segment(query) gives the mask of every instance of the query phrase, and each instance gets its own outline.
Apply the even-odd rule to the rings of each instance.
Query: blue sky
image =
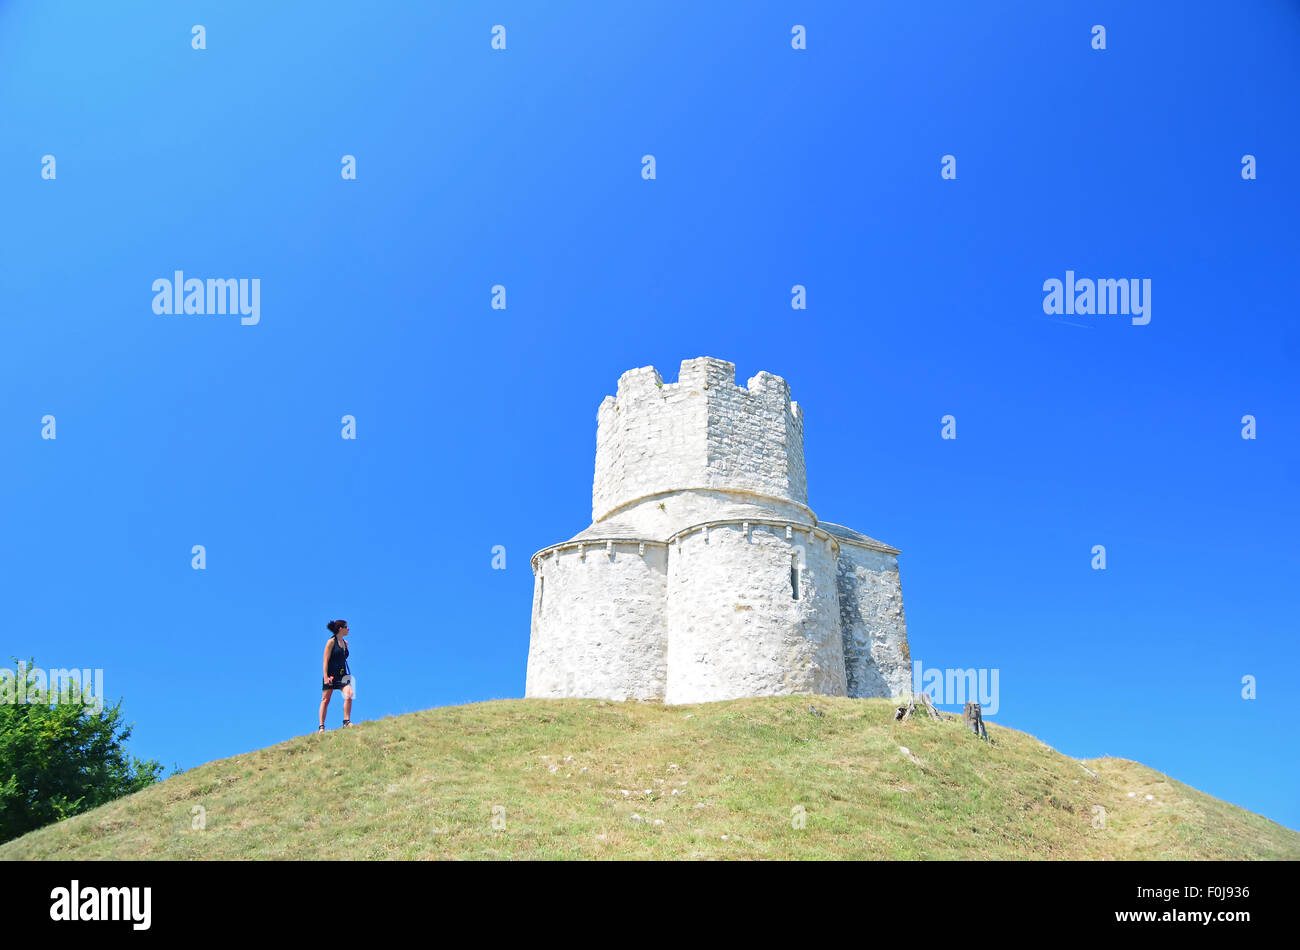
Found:
[[[359,719],[523,694],[534,552],[588,525],[597,406],[627,368],[654,364],[671,381],[682,359],[706,355],[785,376],[805,412],[810,503],[817,513],[898,546],[912,655],[928,666],[1000,669],[999,723],[1028,731],[1069,755],[1131,757],[1203,790],[1300,829],[1296,537],[1300,521],[1295,302],[1300,8],[1295,3],[1139,5],[1115,3],[747,4],[363,4],[153,3],[116,6],[0,0],[0,447],[0,580],[7,656],[34,656],[41,667],[103,667],[109,697],[125,696],[134,753],[189,767],[314,730],[326,620],[350,621]],[[261,278],[261,320],[153,313],[151,283],[179,269],[189,276]],[[1152,280],[1152,320],[1043,314],[1044,280],[1078,276]],[[1258,181],[1241,180],[1242,155],[1258,156]],[[790,309],[793,284],[807,286],[808,310]],[[790,49],[792,25],[807,26],[808,49]],[[508,309],[489,308],[492,285],[506,285]],[[192,545],[206,545],[207,570],[190,569]],[[940,179],[942,155],[957,157],[957,180]],[[340,439],[342,415],[357,417],[357,440]],[[940,439],[942,415],[956,416],[958,439]],[[1091,569],[1092,545],[1107,546],[1107,570]],[[507,50],[489,48],[493,25],[507,27]],[[1241,439],[1242,415],[1257,417],[1258,439]],[[356,155],[357,180],[341,179],[342,155]],[[1092,25],[1107,27],[1107,50],[1091,49]],[[491,570],[492,546],[506,546],[507,570]],[[43,415],[57,417],[57,440],[41,439]],[[206,50],[191,49],[192,25],[206,26]],[[645,153],[656,156],[657,180],[640,178]],[[1245,675],[1258,677],[1258,699],[1240,697]]]

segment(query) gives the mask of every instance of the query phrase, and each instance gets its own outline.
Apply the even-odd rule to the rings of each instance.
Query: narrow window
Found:
[[[790,573],[792,593],[792,599],[798,601],[800,596],[799,589],[799,577],[798,554],[791,554],[791,560]]]
[[[544,575],[539,578],[538,593],[538,599],[537,604],[539,617],[541,616],[545,582],[545,577]]]

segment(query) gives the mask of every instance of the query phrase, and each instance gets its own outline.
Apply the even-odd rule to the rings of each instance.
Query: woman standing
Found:
[[[350,671],[347,661],[350,651],[346,638],[349,632],[347,621],[335,620],[326,625],[332,634],[325,647],[323,662],[323,691],[319,714],[320,722],[319,731],[325,731],[325,720],[330,700],[334,690],[342,690],[344,697],[344,712],[343,727],[351,726],[350,714],[354,693]]]

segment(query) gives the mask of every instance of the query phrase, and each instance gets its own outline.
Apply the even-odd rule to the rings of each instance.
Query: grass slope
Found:
[[[1300,858],[1300,834],[1127,760],[1108,758],[1081,763],[1018,731],[990,725],[991,746],[965,731],[959,720],[892,722],[890,701],[797,696],[682,706],[578,700],[508,700],[434,709],[307,736],[192,769],[145,790],[0,846],[0,859],[673,858],[868,858],[1203,859]],[[205,809],[206,828],[191,829],[195,805]],[[1096,827],[1095,805],[1105,809],[1104,827]],[[806,826],[797,829],[797,806],[802,806]]]

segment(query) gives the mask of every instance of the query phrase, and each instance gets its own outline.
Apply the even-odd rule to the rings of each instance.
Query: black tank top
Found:
[[[330,658],[329,667],[331,675],[344,675],[347,671],[347,659],[350,654],[350,650],[346,644],[339,641],[334,637],[330,637],[334,645]]]

